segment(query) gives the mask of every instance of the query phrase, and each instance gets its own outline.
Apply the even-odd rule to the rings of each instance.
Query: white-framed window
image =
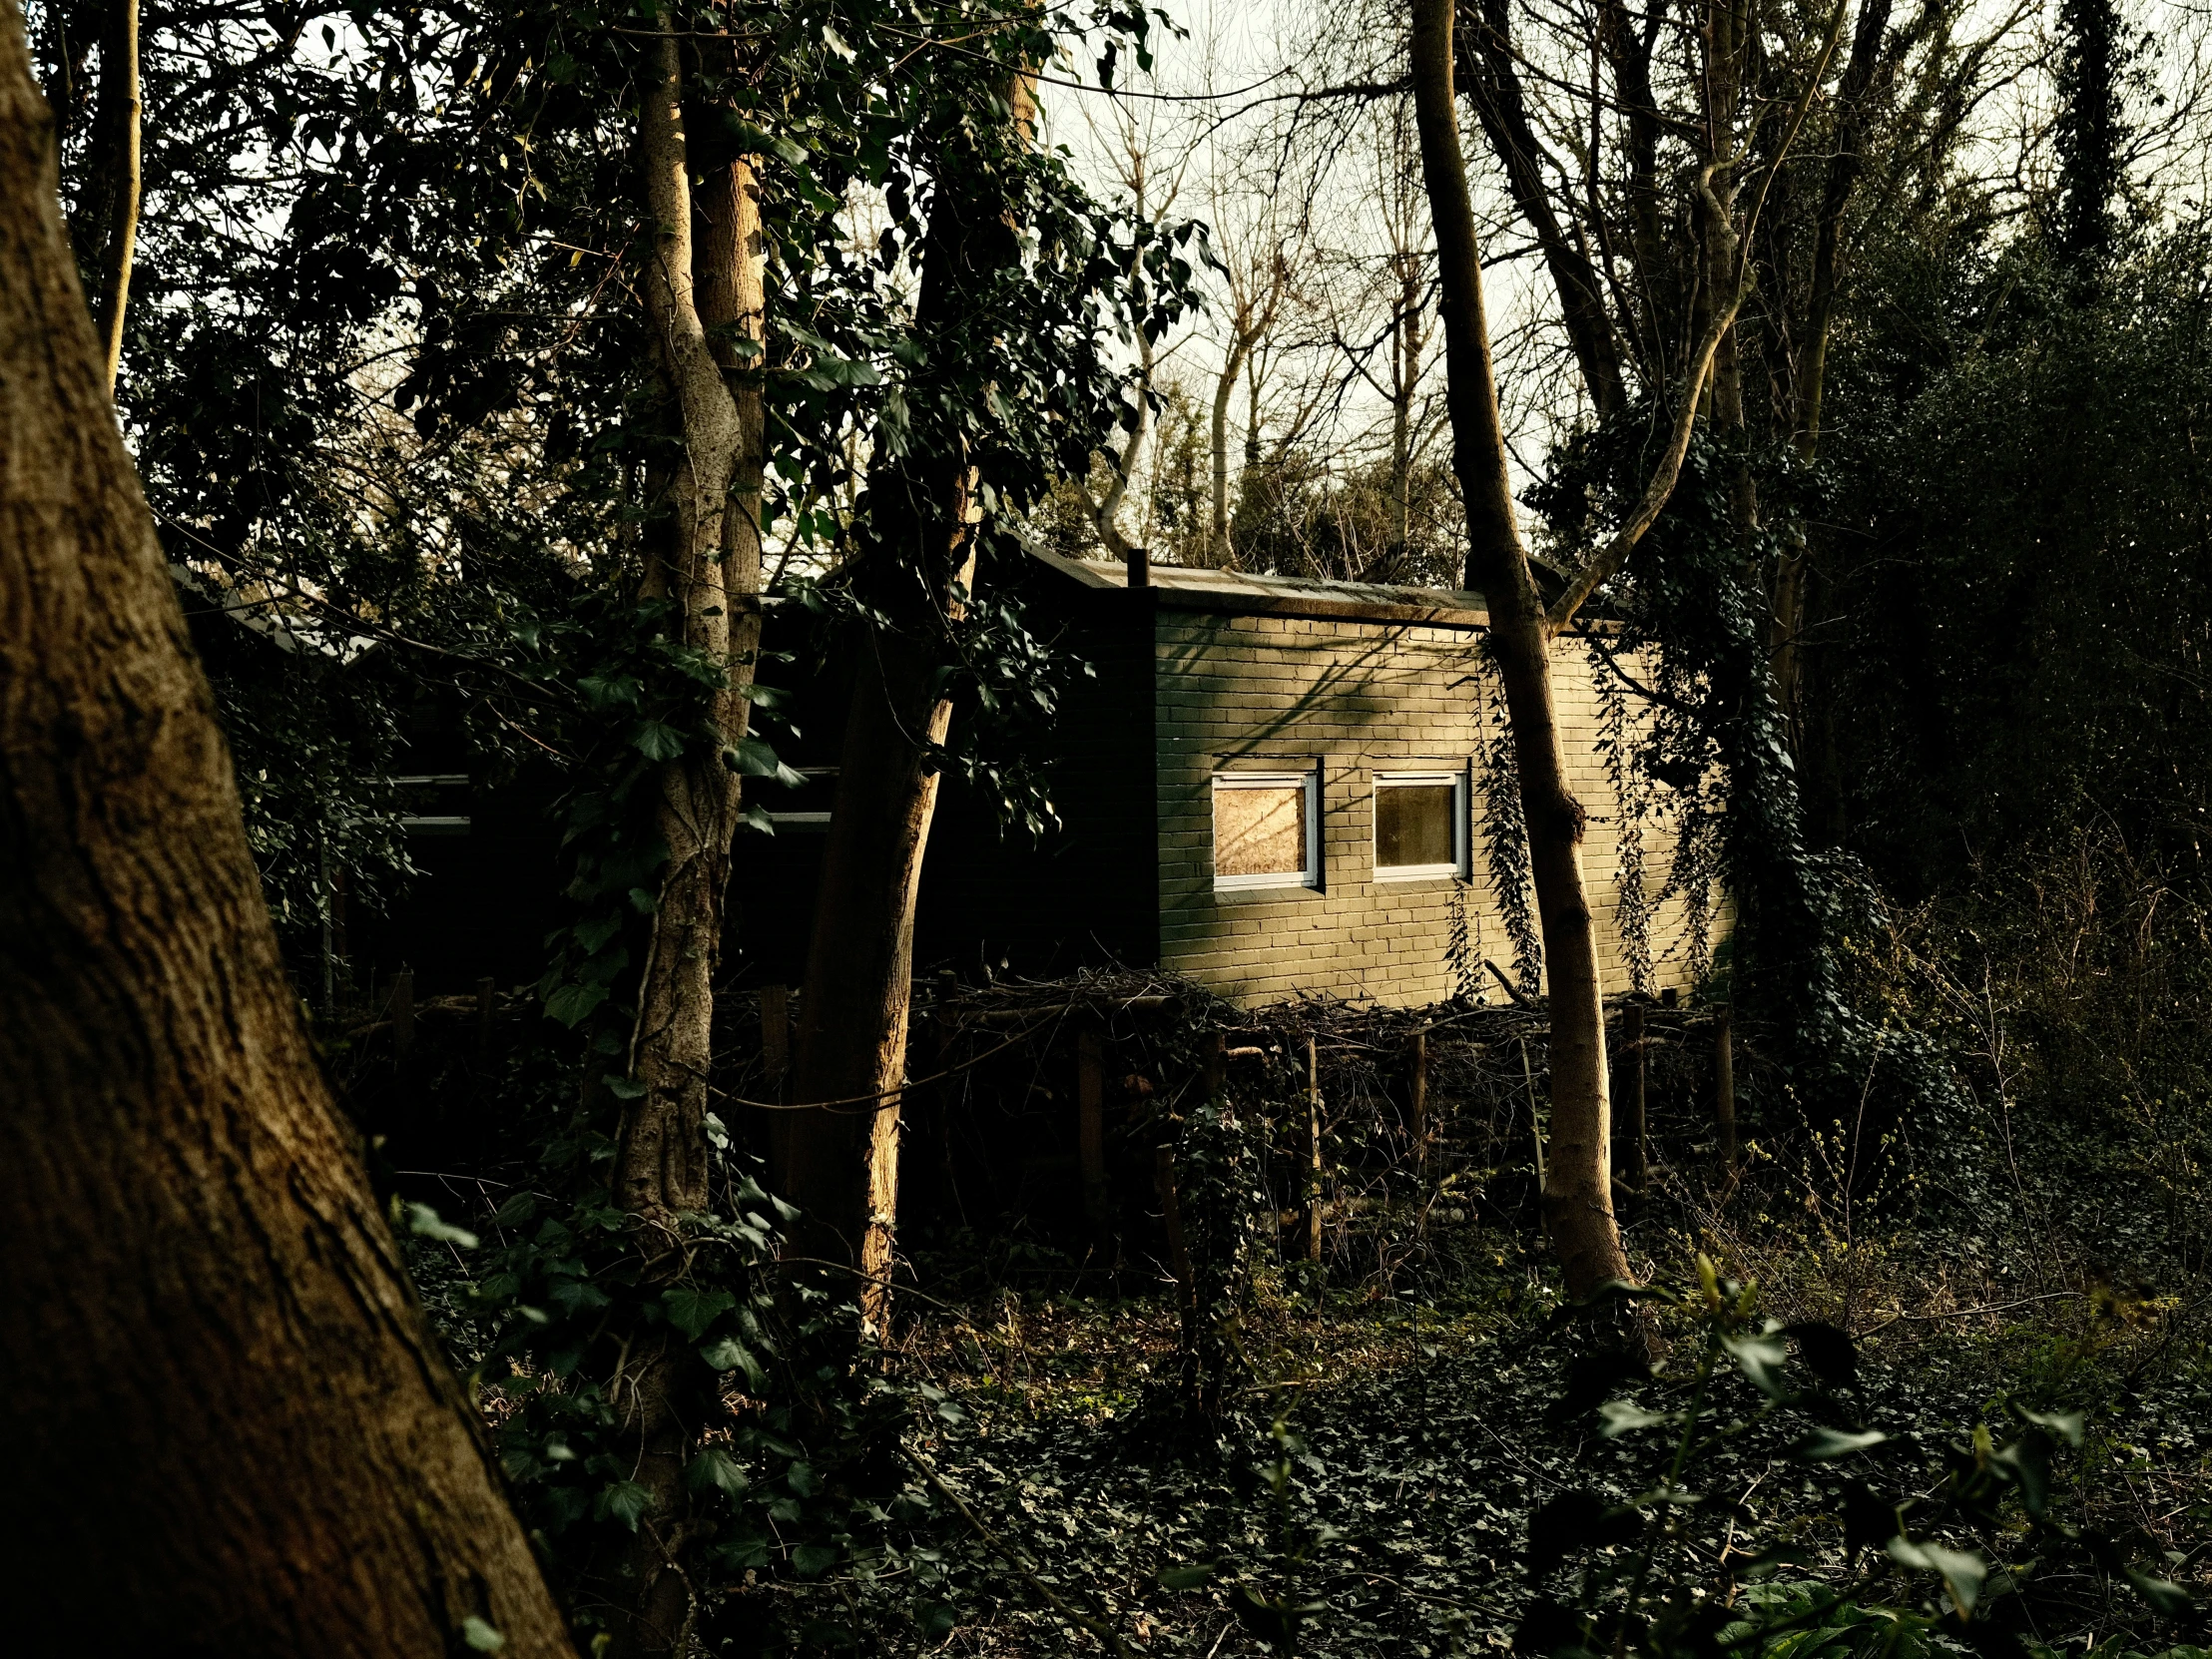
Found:
[[[1377,772],[1375,780],[1375,867],[1378,880],[1417,879],[1459,875],[1466,871],[1468,850],[1467,777],[1465,771]]]
[[[1212,790],[1214,882],[1217,889],[1320,885],[1320,813],[1318,770],[1216,773]]]

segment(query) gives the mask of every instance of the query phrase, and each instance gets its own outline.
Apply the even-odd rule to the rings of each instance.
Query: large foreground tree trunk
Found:
[[[727,677],[707,716],[727,744],[745,736],[761,623],[761,496],[766,442],[759,349],[765,337],[764,245],[754,159],[718,169],[694,197],[682,115],[682,48],[664,11],[655,80],[640,103],[647,208],[660,234],[643,276],[646,307],[681,424],[682,457],[673,474],[667,519],[645,576],[645,592],[669,600],[682,641],[720,666]],[[709,1207],[709,1151],[704,1128],[713,1058],[714,975],[720,958],[732,845],[741,806],[738,780],[718,747],[695,745],[663,768],[656,822],[668,849],[640,990],[633,1076],[645,1091],[625,1111],[613,1178],[615,1198],[628,1216],[646,1281],[673,1283],[685,1267],[684,1219]],[[696,1610],[683,1556],[692,1531],[685,1473],[710,1406],[704,1372],[680,1334],[662,1325],[630,1333],[618,1396],[635,1449],[632,1475],[653,1497],[619,1570],[616,1600],[629,1609],[613,1628],[618,1655],[686,1649]],[[740,361],[732,337],[753,341],[751,362]]]
[[[572,1647],[462,1391],[440,1358],[365,1177],[359,1147],[321,1082],[247,848],[229,758],[104,388],[103,365],[58,213],[51,110],[32,85],[19,14],[0,3],[0,1155],[11,1189],[0,1215],[0,1378],[9,1473],[0,1581],[10,1643],[21,1652],[376,1656],[464,1653],[496,1632],[508,1656],[571,1655]]]
[[[804,990],[794,1098],[819,1109],[782,1114],[775,1128],[774,1163],[785,1196],[801,1208],[800,1251],[858,1269],[863,1322],[880,1332],[893,1254],[915,907],[939,783],[935,755],[949,731],[952,708],[941,692],[940,668],[953,660],[947,635],[975,578],[978,478],[963,441],[894,461],[882,455],[869,485],[870,542],[855,572],[855,585],[890,626],[856,630],[856,682],[840,755],[836,800],[823,871]],[[993,196],[994,167],[954,165],[938,202],[924,259],[919,330],[938,352],[965,330],[989,276],[1018,257],[1007,201]],[[1017,74],[1006,88],[1004,145],[1011,152],[1031,143],[1037,114],[1030,79]]]
[[[1611,1203],[1610,1114],[1599,961],[1580,853],[1584,817],[1567,779],[1549,671],[1550,627],[1517,529],[1485,317],[1478,248],[1458,130],[1452,81],[1452,0],[1412,0],[1412,76],[1424,176],[1436,230],[1454,460],[1469,518],[1468,585],[1483,592],[1489,616],[1489,642],[1505,691],[1549,982],[1552,1138],[1542,1205],[1571,1295],[1581,1296],[1605,1280],[1630,1277]]]

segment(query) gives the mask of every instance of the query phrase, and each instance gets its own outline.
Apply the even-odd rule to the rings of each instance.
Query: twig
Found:
[[[750,1100],[717,1089],[711,1092],[738,1105],[769,1111],[838,1110],[859,1106],[867,1106],[871,1113],[895,1107],[906,1091],[921,1088],[955,1076],[1027,1040],[1037,1032],[1073,1010],[1076,1004],[1072,1001],[1049,1012],[996,1047],[937,1073],[906,1081],[894,1088],[846,1098],[820,1102],[776,1103]]]
[[[2048,1301],[2076,1299],[2081,1295],[2077,1292],[2068,1291],[2042,1294],[2012,1302],[1924,1314],[1898,1314],[1858,1335],[1863,1339],[1902,1322],[1932,1322],[1939,1320],[2005,1312]]]
[[[1513,1003],[1518,1007],[1532,1011],[1538,1009],[1539,1004],[1518,989],[1493,959],[1484,958],[1484,965],[1496,979]]]

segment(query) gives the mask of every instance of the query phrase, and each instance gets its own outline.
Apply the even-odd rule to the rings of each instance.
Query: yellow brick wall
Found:
[[[1473,766],[1469,803],[1473,881],[1460,895],[1475,953],[1512,972],[1512,946],[1490,884],[1480,830],[1484,753],[1496,729],[1484,714],[1478,634],[1461,629],[1161,610],[1156,635],[1162,963],[1248,1005],[1277,1000],[1303,990],[1407,1006],[1441,1000],[1454,992],[1446,952],[1455,883],[1448,878],[1378,882],[1373,860],[1374,772]],[[1322,886],[1215,891],[1212,870],[1212,779],[1217,770],[1303,770],[1321,762]],[[1553,677],[1573,786],[1589,818],[1584,849],[1585,879],[1598,916],[1607,994],[1631,988],[1619,941],[1616,802],[1599,752],[1600,708],[1582,638],[1568,637],[1555,645]],[[1651,919],[1652,948],[1660,986],[1689,984],[1684,905],[1675,899]],[[1673,814],[1664,810],[1646,830],[1646,891],[1655,894],[1665,881],[1674,844]],[[1485,972],[1485,994],[1500,994]]]

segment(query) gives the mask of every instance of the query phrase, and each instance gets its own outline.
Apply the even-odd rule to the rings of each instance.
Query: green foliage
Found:
[[[1505,926],[1514,959],[1514,976],[1522,996],[1532,998],[1540,993],[1543,957],[1537,918],[1525,814],[1521,802],[1518,768],[1506,709],[1503,680],[1490,656],[1486,639],[1474,686],[1489,737],[1483,745],[1477,777],[1482,837],[1489,886]]]
[[[2084,1444],[2081,1412],[2040,1410],[2009,1400],[1958,1438],[1884,1411],[1862,1386],[1854,1347],[1841,1330],[1817,1323],[1784,1326],[1760,1317],[1755,1290],[1724,1279],[1702,1254],[1693,1293],[1637,1292],[1687,1316],[1677,1339],[1696,1350],[1691,1374],[1665,1391],[1671,1407],[1653,1411],[1620,1396],[1599,1402],[1600,1434],[1612,1439],[1662,1430],[1640,1488],[1618,1498],[1588,1487],[1554,1498],[1531,1518],[1528,1568],[1532,1584],[1555,1587],[1523,1615],[1514,1645],[1529,1654],[1636,1652],[1670,1655],[1923,1653],[1962,1641],[1983,1653],[2022,1653],[2012,1596],[2069,1555],[2128,1583],[2158,1617],[2181,1617],[2191,1606],[2183,1590],[2130,1562],[2117,1539],[2071,1517],[2061,1457]],[[1731,1444],[1744,1441],[1800,1463],[1816,1524],[1787,1526],[1763,1537],[1717,1489]],[[1587,1411],[1589,1393],[1609,1393],[1642,1368],[1602,1350],[1580,1362],[1565,1405]],[[1783,1577],[1819,1560],[1831,1564],[1833,1581]],[[1709,1536],[1725,1518],[1729,1541],[1715,1554]],[[1735,1606],[1733,1588],[1745,1577],[1754,1585]]]
[[[2212,397],[2212,229],[2197,221],[2126,249],[2088,300],[2030,247],[1971,262],[1903,251],[1869,276],[1875,320],[1839,365],[1870,420],[1839,458],[1851,502],[1822,670],[1834,709],[1818,793],[1884,883],[1911,900],[2010,863],[2015,850],[2038,862],[2090,823],[2109,823],[2137,859],[2195,877],[2207,811],[2208,545],[2212,489],[2199,434]]]
[[[1645,832],[1657,806],[1653,779],[1648,769],[1637,766],[1629,705],[1630,689],[1600,635],[1591,633],[1586,654],[1600,713],[1596,751],[1612,788],[1616,869],[1614,923],[1633,993],[1648,997],[1655,994],[1656,982],[1651,937],[1651,919],[1657,907],[1647,891]],[[1696,895],[1687,894],[1693,957],[1702,958],[1710,924],[1706,881],[1696,880]],[[1678,836],[1677,871],[1684,869],[1680,848],[1697,848],[1699,836],[1693,832]],[[1668,891],[1693,884],[1670,879]],[[1693,971],[1703,978],[1703,960],[1694,960]]]
[[[617,1398],[626,1357],[671,1334],[686,1357],[673,1385],[710,1404],[714,1421],[688,1462],[690,1570],[702,1586],[738,1584],[750,1570],[819,1577],[894,1516],[910,1520],[927,1510],[923,1495],[877,1473],[884,1438],[906,1412],[901,1392],[851,1370],[846,1337],[855,1311],[805,1286],[786,1291],[776,1264],[781,1228],[795,1213],[763,1190],[734,1154],[720,1121],[707,1120],[715,1151],[714,1208],[680,1218],[670,1245],[685,1265],[673,1284],[637,1249],[634,1220],[607,1203],[604,1182],[613,1143],[591,1114],[547,1103],[549,1126],[532,1189],[516,1191],[497,1210],[454,1334],[484,1333],[472,1376],[490,1395],[501,1457],[523,1513],[564,1582],[582,1586],[604,1571],[620,1538],[653,1520],[653,1494],[635,1475],[636,1448]]]

